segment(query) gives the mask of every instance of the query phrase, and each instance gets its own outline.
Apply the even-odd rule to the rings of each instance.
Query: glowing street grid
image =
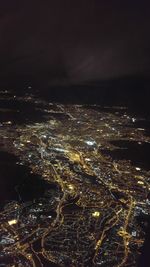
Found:
[[[47,117],[47,122],[26,124],[19,126],[8,122],[1,125],[0,134],[1,142],[7,142],[7,149],[21,158],[18,164],[28,165],[32,173],[40,174],[47,184],[47,189],[43,197],[26,203],[12,201],[5,205],[1,213],[1,243],[2,251],[0,255],[4,262],[10,261],[7,266],[45,266],[43,262],[54,263],[58,266],[77,267],[106,266],[123,267],[128,266],[132,267],[136,266],[145,237],[144,231],[136,219],[142,214],[146,215],[150,214],[150,202],[149,198],[150,184],[150,171],[134,165],[128,160],[113,159],[106,151],[113,151],[117,148],[112,141],[121,141],[136,142],[138,146],[144,143],[150,143],[150,137],[144,135],[144,129],[133,126],[137,118],[130,117],[125,108],[116,108],[111,113],[106,107],[105,111],[100,111],[97,106],[65,105],[48,103],[44,102],[44,111]],[[40,101],[31,97],[26,99],[39,107]]]

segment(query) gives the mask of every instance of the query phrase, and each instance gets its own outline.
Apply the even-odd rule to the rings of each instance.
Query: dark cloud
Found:
[[[149,32],[150,22],[148,1],[96,1],[85,0],[76,1],[64,0],[46,1],[33,0],[19,1],[2,0],[0,4],[0,72],[1,80],[11,77],[34,77],[44,79],[49,83],[77,82],[88,80],[95,80],[134,74],[136,73],[149,75],[150,68],[149,64],[150,54],[149,50],[150,42]]]

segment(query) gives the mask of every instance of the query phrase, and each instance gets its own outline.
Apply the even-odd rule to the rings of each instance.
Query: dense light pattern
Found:
[[[43,197],[30,202],[24,203],[14,201],[7,204],[1,213],[1,243],[2,247],[1,258],[8,266],[50,266],[43,262],[54,263],[58,266],[75,267],[108,266],[120,267],[137,266],[137,262],[144,239],[144,232],[136,219],[142,214],[148,215],[150,203],[148,197],[150,186],[149,172],[133,164],[128,160],[117,160],[110,157],[108,151],[113,151],[117,148],[112,141],[133,141],[140,145],[144,142],[150,143],[150,138],[144,135],[143,129],[134,127],[135,119],[128,115],[126,109],[116,108],[111,111],[102,111],[96,106],[87,107],[80,105],[64,105],[41,102],[31,97],[25,101],[33,101],[34,106],[43,104],[47,122],[28,124],[21,126],[13,125],[9,122],[2,125],[1,130],[1,139],[5,144],[5,149],[9,150],[20,157],[20,164],[27,164],[33,173],[41,174],[41,178],[46,181],[48,187]]]

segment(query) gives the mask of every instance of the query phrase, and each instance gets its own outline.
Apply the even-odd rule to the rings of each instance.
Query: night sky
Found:
[[[150,70],[150,66],[149,62],[150,56],[150,36],[149,32],[150,28],[150,6],[149,1],[129,1],[75,0],[56,0],[52,1],[48,0],[27,0],[23,1],[17,0],[0,0],[0,81],[4,81],[14,79],[28,79],[43,80],[47,85],[56,84],[65,84],[116,78],[125,76],[140,75],[149,76]]]

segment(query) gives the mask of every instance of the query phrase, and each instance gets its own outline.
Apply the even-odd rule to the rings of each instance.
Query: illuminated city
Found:
[[[0,129],[0,142],[3,151],[15,155],[18,160],[16,164],[20,166],[26,166],[32,175],[37,175],[46,188],[41,196],[32,199],[28,201],[23,200],[21,194],[21,186],[17,187],[18,200],[7,201],[1,208],[1,236],[0,243],[2,248],[0,255],[2,266],[12,267],[16,266],[31,267],[45,266],[84,267],[130,267],[136,267],[145,238],[142,218],[150,215],[150,170],[132,162],[128,159],[117,157],[115,153],[119,151],[120,155],[125,153],[129,145],[140,146],[144,144],[150,145],[150,137],[145,133],[145,129],[137,126],[141,118],[129,114],[126,107],[102,108],[96,105],[66,105],[46,102],[31,95],[20,97],[1,91],[1,100],[6,98],[10,101],[15,98],[20,103],[30,103],[34,110],[43,112],[43,122],[25,122],[20,125],[11,120],[1,122]],[[9,112],[7,109],[2,112]]]

